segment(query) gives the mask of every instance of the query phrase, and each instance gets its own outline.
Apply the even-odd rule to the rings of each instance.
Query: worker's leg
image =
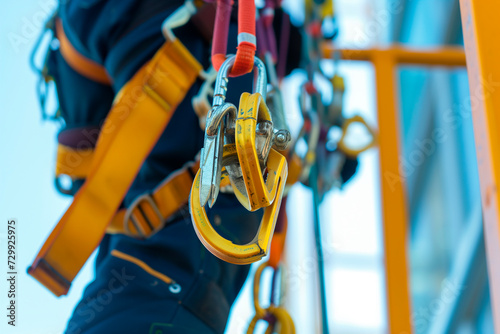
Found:
[[[160,231],[149,239],[142,241],[124,236],[108,236],[103,243],[98,256],[96,268],[96,278],[87,288],[68,325],[66,333],[223,333],[231,306],[247,276],[249,266],[233,265],[220,260],[207,251],[196,236],[187,211],[185,216]],[[259,222],[259,217],[249,213],[243,214],[239,208],[234,206],[234,201],[231,196],[221,194],[216,204],[217,209],[209,211],[209,218],[213,221],[224,221],[224,228],[220,230],[221,234],[238,242],[247,242]],[[246,230],[242,230],[241,220],[245,222]]]

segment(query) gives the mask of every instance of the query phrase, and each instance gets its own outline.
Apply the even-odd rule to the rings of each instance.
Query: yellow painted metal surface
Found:
[[[467,69],[469,77],[470,99],[476,146],[476,152],[479,172],[485,236],[492,309],[496,332],[500,331],[500,272],[499,209],[498,183],[500,179],[500,135],[499,131],[500,93],[500,45],[498,41],[500,34],[500,26],[498,16],[500,9],[500,2],[491,0],[460,0],[460,4],[464,34],[464,42],[467,59]]]
[[[267,169],[269,174],[277,175],[277,190],[272,204],[265,208],[263,216],[257,232],[253,240],[248,243],[243,245],[235,244],[230,240],[224,238],[215,230],[208,218],[205,208],[200,205],[199,191],[201,180],[200,169],[196,175],[191,190],[189,205],[191,215],[194,229],[200,240],[207,249],[213,254],[224,261],[236,264],[249,264],[257,261],[266,256],[270,247],[273,234],[281,203],[287,176],[287,165],[286,158],[272,148],[268,155]],[[228,144],[224,146],[223,159],[229,159],[237,155],[237,149],[235,144]]]
[[[385,254],[385,267],[389,333],[411,333],[409,285],[407,259],[407,202],[404,178],[400,176],[399,170],[400,142],[400,126],[399,113],[396,106],[395,62],[392,58],[379,54],[373,60],[375,68],[375,76],[377,91],[377,105],[378,115],[380,159],[380,177],[382,212],[384,246]]]
[[[376,58],[381,57],[389,58],[393,59],[396,64],[434,66],[465,66],[466,64],[464,49],[460,47],[444,47],[426,50],[406,48],[398,45],[385,48],[361,49],[336,49],[332,43],[325,43],[322,45],[324,58],[332,58],[334,51],[340,53],[342,59],[347,60],[368,61],[372,61]]]
[[[246,191],[246,195],[239,192],[237,186],[233,187],[235,194],[239,201],[247,210],[252,211],[267,207],[274,201],[278,187],[279,174],[268,174],[268,177],[264,180],[256,148],[256,130],[258,121],[271,121],[270,113],[260,93],[248,94],[250,93],[243,93],[240,98],[240,102],[239,109],[236,121],[236,146]]]
[[[360,50],[352,49],[337,49],[330,43],[322,44],[324,58],[332,58],[335,52],[339,52],[341,60],[368,61],[373,62],[375,73],[379,133],[378,140],[380,152],[380,175],[385,263],[388,328],[389,333],[407,334],[412,333],[408,267],[407,262],[407,243],[409,235],[407,229],[407,203],[405,181],[403,174],[399,172],[399,163],[401,136],[397,94],[399,90],[395,78],[397,66],[402,65],[435,66],[466,66],[465,51],[459,47],[449,47],[427,50],[417,50],[405,48],[397,45],[386,48],[380,48]]]

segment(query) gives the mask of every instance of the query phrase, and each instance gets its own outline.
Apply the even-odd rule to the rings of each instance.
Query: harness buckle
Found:
[[[141,238],[147,238],[157,231],[164,224],[165,220],[158,206],[150,193],[144,193],[136,198],[127,209],[124,216],[124,229],[129,236],[138,236]],[[148,216],[145,209],[144,204],[149,205],[152,210],[148,211],[154,213],[154,218]],[[136,232],[134,233],[130,227],[133,226]],[[154,219],[159,223],[154,224]]]
[[[214,93],[213,85],[217,77],[217,72],[212,66],[207,73],[207,77],[203,83],[197,95],[192,98],[192,104],[193,108],[199,119],[200,128],[205,129],[206,125],[206,119],[209,112],[211,108],[211,104],[209,101],[209,97],[213,97]]]
[[[181,6],[165,19],[162,25],[161,29],[164,36],[167,41],[174,41],[178,38],[173,34],[173,29],[185,25],[196,12],[197,8],[192,0],[186,0],[184,4]]]

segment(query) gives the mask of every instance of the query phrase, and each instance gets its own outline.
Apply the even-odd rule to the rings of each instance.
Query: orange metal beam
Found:
[[[383,231],[385,254],[385,265],[388,317],[388,325],[389,333],[412,333],[412,328],[410,318],[410,305],[407,257],[407,201],[404,180],[399,174],[400,138],[400,124],[396,96],[395,60],[387,55],[377,54],[373,59],[377,92],[378,128],[380,175]]]
[[[476,150],[481,190],[486,248],[493,319],[495,324],[496,332],[500,332],[500,249],[499,216],[500,198],[498,194],[500,175],[500,119],[500,43],[497,42],[500,35],[500,23],[497,16],[500,11],[500,2],[491,0],[460,0],[460,4],[469,79],[470,96],[472,115],[476,145]]]
[[[411,49],[395,45],[387,48],[361,49],[337,49],[340,54],[342,59],[347,60],[368,61],[372,61],[377,58],[382,57],[390,58],[397,64],[431,66],[465,66],[466,64],[464,49],[460,47],[444,47],[437,49],[423,50]],[[335,48],[332,43],[323,43],[323,56],[326,58],[332,58]]]
[[[385,268],[387,299],[388,332],[410,334],[412,330],[407,257],[407,241],[408,237],[407,226],[407,203],[405,181],[399,170],[400,145],[401,141],[399,113],[397,95],[398,88],[396,82],[395,72],[398,65],[439,66],[466,66],[465,54],[463,48],[448,47],[431,50],[414,50],[397,46],[392,46],[384,49],[367,49],[363,50],[347,49],[337,49],[342,60],[371,61],[375,68],[379,135],[378,135],[380,155],[380,175],[383,230],[385,258]],[[323,48],[323,57],[332,58],[335,47],[330,43],[324,43]]]

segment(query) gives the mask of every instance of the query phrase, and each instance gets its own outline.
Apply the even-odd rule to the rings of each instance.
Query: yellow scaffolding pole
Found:
[[[404,176],[399,171],[399,159],[401,152],[400,116],[395,72],[397,65],[450,66],[465,66],[465,55],[463,49],[450,47],[424,51],[408,49],[398,46],[394,46],[384,49],[368,49],[364,50],[346,49],[336,49],[343,60],[368,61],[373,63],[375,70],[378,124],[379,132],[378,136],[380,157],[380,175],[383,231],[385,258],[385,268],[388,332],[396,334],[408,334],[412,332],[407,257],[407,202]],[[323,46],[323,57],[332,58],[335,46],[326,42]]]
[[[500,142],[499,123],[500,103],[500,45],[498,41],[500,34],[500,25],[498,19],[498,14],[500,10],[500,2],[491,0],[460,0],[460,4],[469,82],[472,115],[476,145],[476,151],[479,173],[484,224],[484,230],[490,287],[492,311],[496,331],[500,331],[500,265],[499,216],[500,198],[498,194],[498,185],[500,178]]]
[[[342,59],[346,60],[365,61],[372,61],[379,57],[392,59],[396,64],[430,66],[466,66],[464,50],[462,47],[444,47],[437,49],[425,50],[408,48],[396,45],[386,48],[360,49],[335,49],[331,43],[325,43],[323,46],[323,57],[332,59],[334,51],[340,53]]]

